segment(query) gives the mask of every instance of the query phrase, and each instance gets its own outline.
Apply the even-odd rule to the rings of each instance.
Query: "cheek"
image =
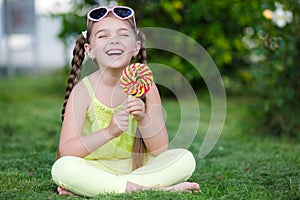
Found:
[[[102,47],[100,46],[104,46],[105,42],[102,38],[102,40],[98,38],[94,37],[93,37],[90,42],[91,46],[93,49],[100,48]]]
[[[135,43],[136,45],[135,41],[130,40],[129,42],[128,40],[126,44],[125,44],[127,48],[127,51],[131,51],[129,52],[134,51],[136,50],[136,46]]]
[[[91,52],[96,55],[97,54],[98,54],[104,51],[104,47],[103,42],[101,43],[102,42],[98,42],[94,43],[91,47],[92,47],[92,51]]]

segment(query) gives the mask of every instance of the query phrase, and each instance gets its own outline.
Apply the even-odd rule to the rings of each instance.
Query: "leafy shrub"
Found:
[[[271,134],[278,135],[295,136],[300,134],[299,108],[300,106],[300,51],[299,53],[300,45],[299,37],[300,27],[300,5],[298,1],[289,0],[281,4],[277,2],[266,4],[262,7],[262,20],[255,23],[248,27],[245,31],[244,41],[247,43],[250,53],[249,59],[251,63],[251,71],[254,78],[254,88],[258,95],[263,97],[263,102],[258,107],[264,115],[264,125]]]

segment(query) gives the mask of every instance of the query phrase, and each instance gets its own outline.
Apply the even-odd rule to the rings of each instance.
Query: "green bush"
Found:
[[[268,131],[275,135],[295,136],[300,134],[300,123],[299,119],[300,95],[300,51],[299,53],[300,45],[299,37],[300,27],[300,5],[298,1],[289,0],[281,4],[277,2],[266,4],[262,7],[262,19],[253,24],[246,29],[244,40],[248,45],[250,52],[251,70],[254,80],[254,88],[258,95],[263,98],[263,102],[258,107],[264,115],[264,126]]]
[[[132,7],[135,11],[138,27],[162,27],[174,30],[183,33],[197,41],[207,51],[223,74],[239,74],[239,71],[249,67],[245,63],[244,56],[245,58],[246,49],[242,42],[243,28],[257,20],[259,13],[260,2],[251,0],[241,1],[232,0],[222,1],[200,0],[202,1],[184,0],[178,0],[174,1],[168,0],[159,0],[155,1],[149,0],[137,1],[119,0],[119,5],[126,5]],[[86,14],[88,10],[98,4],[98,0],[82,0],[78,1],[70,2],[70,12],[55,14],[52,16],[59,17],[62,21],[62,27],[58,36],[63,41],[66,46],[74,46],[75,36],[86,30]],[[167,52],[152,53],[150,48],[150,55],[149,61],[153,63],[157,62],[161,63],[165,63],[175,68],[191,82],[195,88],[203,81],[200,73],[191,73],[193,67],[187,66],[187,62],[182,58],[177,55],[173,55]],[[159,20],[153,17],[154,16],[159,16]]]

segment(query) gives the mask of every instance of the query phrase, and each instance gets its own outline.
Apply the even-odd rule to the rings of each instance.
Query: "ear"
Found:
[[[95,57],[93,53],[92,54],[92,50],[90,44],[86,43],[84,45],[85,50],[87,53],[90,59],[91,57],[92,60],[95,59]]]
[[[136,41],[135,46],[135,50],[134,48],[133,53],[134,57],[137,56],[141,47],[141,42],[140,41]]]

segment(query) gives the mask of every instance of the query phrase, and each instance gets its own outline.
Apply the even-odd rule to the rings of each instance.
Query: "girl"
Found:
[[[95,8],[88,13],[87,28],[86,36],[82,35],[78,36],[73,53],[72,68],[68,83],[62,115],[63,120],[58,150],[58,159],[52,167],[52,178],[57,185],[59,194],[76,194],[86,196],[95,196],[102,193],[122,193],[140,190],[147,190],[152,189],[181,192],[186,191],[200,191],[198,183],[185,182],[192,174],[195,168],[195,161],[193,156],[189,151],[182,149],[167,150],[168,146],[168,137],[163,118],[159,93],[155,83],[144,98],[128,97],[122,90],[118,81],[123,69],[135,58],[135,62],[146,63],[145,36],[137,30],[133,11],[130,7],[118,6],[112,8],[102,7]],[[82,81],[78,82],[85,52],[99,66],[99,70],[86,77]]]

